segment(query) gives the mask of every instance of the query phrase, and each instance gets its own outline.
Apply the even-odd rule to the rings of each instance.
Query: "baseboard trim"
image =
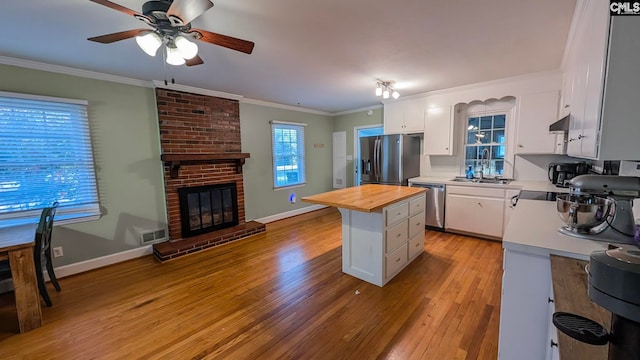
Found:
[[[264,224],[280,220],[318,210],[329,207],[325,205],[312,205],[307,207],[306,207],[281,213],[261,218],[254,220]]]
[[[61,278],[80,273],[132,259],[153,254],[152,244],[141,247],[80,262],[54,268],[57,278]],[[306,207],[277,214],[257,219],[255,221],[266,224],[272,222],[307,213],[328,207],[324,205],[312,205]],[[11,278],[4,281],[0,281],[0,293],[8,292],[13,290]],[[50,280],[45,270],[45,280]]]
[[[54,268],[55,273],[57,278],[61,278],[72,275],[88,271],[102,267],[118,263],[124,261],[152,254],[153,252],[152,245],[147,245],[141,247],[84,261]],[[0,293],[8,292],[13,290],[11,278],[6,280],[0,282]],[[44,274],[46,281],[50,280],[45,270]]]

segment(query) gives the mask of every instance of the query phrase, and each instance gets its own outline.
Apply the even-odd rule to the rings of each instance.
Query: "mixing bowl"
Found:
[[[609,198],[590,196],[566,194],[556,196],[557,212],[569,228],[582,232],[590,232],[600,225],[602,225],[610,214],[614,201]]]

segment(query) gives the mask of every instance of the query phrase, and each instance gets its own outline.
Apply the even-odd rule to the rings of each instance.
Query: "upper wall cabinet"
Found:
[[[640,157],[640,142],[637,137],[640,132],[640,123],[637,119],[637,106],[640,102],[640,74],[637,70],[637,65],[640,61],[640,44],[636,38],[640,30],[640,22],[632,17],[609,17],[608,2],[597,0],[582,0],[577,3],[578,8],[573,39],[570,39],[563,88],[563,98],[560,108],[560,115],[571,113],[567,153],[572,156],[603,160],[634,160]]]
[[[453,138],[454,116],[453,107],[449,106],[450,107],[440,107],[430,108],[426,111],[424,131],[424,140],[423,145],[425,155],[453,155]]]
[[[425,99],[410,99],[412,100],[396,101],[389,102],[384,104],[384,133],[387,134],[414,133],[421,133],[424,131],[425,121]]]
[[[558,105],[559,97],[558,90],[531,94],[525,94],[519,97],[517,101],[518,113],[517,138],[515,150],[516,154],[553,154],[556,150],[556,138],[555,134],[549,132],[549,125],[557,120]]]

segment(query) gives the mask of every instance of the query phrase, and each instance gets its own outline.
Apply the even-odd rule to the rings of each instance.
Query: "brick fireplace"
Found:
[[[154,245],[154,253],[159,260],[164,261],[264,231],[264,225],[256,222],[245,223],[244,192],[242,169],[245,160],[251,155],[241,152],[239,101],[209,96],[157,88],[156,93],[159,121],[160,136],[168,217],[170,241]],[[193,233],[183,231],[185,227],[181,213],[179,193],[191,188],[196,189],[207,187],[215,188],[225,184],[234,184],[235,202],[236,225],[212,232],[197,231]]]

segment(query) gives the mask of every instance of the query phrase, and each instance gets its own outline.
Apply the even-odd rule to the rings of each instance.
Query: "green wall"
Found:
[[[246,220],[251,220],[298,209],[312,205],[300,201],[301,197],[328,191],[332,189],[332,121],[331,117],[302,112],[240,102],[241,139],[243,152],[251,153],[243,168],[244,178]],[[269,120],[294,122],[307,124],[305,131],[305,138],[306,172],[307,184],[299,187],[277,190],[273,190],[271,148],[271,131]],[[293,205],[288,201],[291,193],[296,193],[297,201]]]
[[[372,115],[368,115],[366,110],[333,117],[333,132],[346,131],[347,153],[348,157],[350,154],[353,158],[357,157],[354,153],[354,127],[373,125],[378,125],[382,126],[383,122],[383,108],[373,110]],[[347,160],[347,167],[346,186],[350,187],[354,185],[354,165],[353,160]]]
[[[56,226],[53,236],[54,246],[63,246],[65,256],[54,259],[54,266],[72,264],[140,247],[139,232],[167,227],[162,167],[160,159],[159,133],[154,89],[150,88],[0,64],[0,90],[4,91],[87,100],[102,214],[99,220],[60,226]],[[242,150],[251,154],[244,167],[245,207],[247,220],[262,218],[311,206],[299,200],[301,197],[332,190],[332,132],[347,131],[347,154],[353,155],[353,127],[382,123],[382,109],[375,109],[372,115],[367,115],[366,111],[333,117],[255,104],[240,101]],[[272,172],[270,120],[306,123],[305,136],[307,163],[307,185],[278,191],[273,189]],[[348,186],[353,185],[353,161],[348,161]],[[297,201],[291,205],[289,198],[290,193],[296,193]]]
[[[140,246],[138,229],[155,229],[164,227],[166,223],[163,177],[159,149],[159,133],[154,89],[4,65],[0,65],[0,90],[4,91],[87,100],[101,208],[103,216],[98,220],[55,227],[52,240],[55,246],[63,246],[64,256],[54,259],[54,266],[65,265],[120,252]]]

